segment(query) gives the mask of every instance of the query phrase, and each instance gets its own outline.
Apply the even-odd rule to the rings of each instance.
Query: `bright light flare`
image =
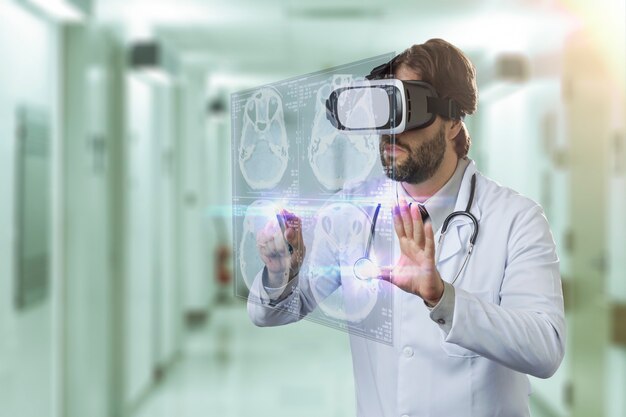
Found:
[[[62,0],[27,0],[32,4],[50,16],[57,20],[65,22],[81,22],[85,20],[85,15],[83,11],[70,2]]]

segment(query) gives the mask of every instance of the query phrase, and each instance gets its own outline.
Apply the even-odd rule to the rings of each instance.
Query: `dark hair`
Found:
[[[394,71],[401,65],[405,65],[416,72],[420,74],[422,80],[431,83],[441,98],[450,98],[458,104],[463,115],[472,114],[477,110],[477,91],[475,67],[463,52],[453,45],[441,39],[431,39],[423,44],[414,45],[404,51],[394,59]],[[472,140],[463,124],[460,132],[455,138],[455,150],[459,158],[466,156]]]

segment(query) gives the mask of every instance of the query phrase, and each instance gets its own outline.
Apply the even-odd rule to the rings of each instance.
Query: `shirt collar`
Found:
[[[452,176],[445,185],[432,196],[423,203],[430,216],[433,226],[433,230],[436,231],[440,228],[448,215],[454,210],[464,174],[466,169],[470,163],[469,157],[459,158],[455,171]],[[407,202],[416,202],[405,190],[401,183],[396,183],[398,197],[403,197]]]

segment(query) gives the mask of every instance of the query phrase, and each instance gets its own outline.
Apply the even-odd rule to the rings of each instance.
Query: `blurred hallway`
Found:
[[[0,0],[0,207],[0,417],[143,417],[354,416],[353,367],[346,333],[304,320],[281,328],[256,328],[246,315],[244,298],[251,283],[236,279],[249,267],[249,277],[259,271],[259,256],[239,256],[244,249],[256,249],[254,240],[241,237],[243,211],[233,180],[250,148],[236,145],[242,123],[233,117],[236,94],[287,80],[286,84],[343,65],[402,51],[411,45],[441,36],[466,52],[476,67],[479,96],[478,111],[464,120],[473,141],[469,154],[482,173],[540,203],[550,224],[560,260],[567,322],[566,356],[555,376],[545,380],[531,378],[533,417],[626,417],[626,9],[625,0],[444,0],[436,2],[355,0]],[[314,172],[310,149],[325,150],[307,133],[288,149],[265,140],[259,151],[277,154],[283,164],[276,172],[289,178],[270,191],[253,189],[248,200],[281,199],[298,187],[299,174],[323,202],[333,192],[319,177],[337,168],[340,177],[358,164],[325,157]],[[310,86],[292,95],[318,99]],[[302,126],[313,131],[313,115]],[[284,124],[299,123],[292,114]]]
[[[339,417],[355,415],[352,369],[347,335],[309,321],[278,328],[258,328],[251,324],[241,302],[218,307],[211,315],[207,323],[188,332],[180,359],[173,363],[171,370],[135,413],[133,417],[206,417],[210,416],[231,417],[255,416],[260,417],[315,417],[320,416]]]

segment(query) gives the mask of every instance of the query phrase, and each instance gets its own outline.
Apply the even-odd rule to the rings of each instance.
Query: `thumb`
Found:
[[[379,279],[385,281],[392,283],[392,273],[393,267],[387,266],[380,266],[379,268],[380,272]]]

